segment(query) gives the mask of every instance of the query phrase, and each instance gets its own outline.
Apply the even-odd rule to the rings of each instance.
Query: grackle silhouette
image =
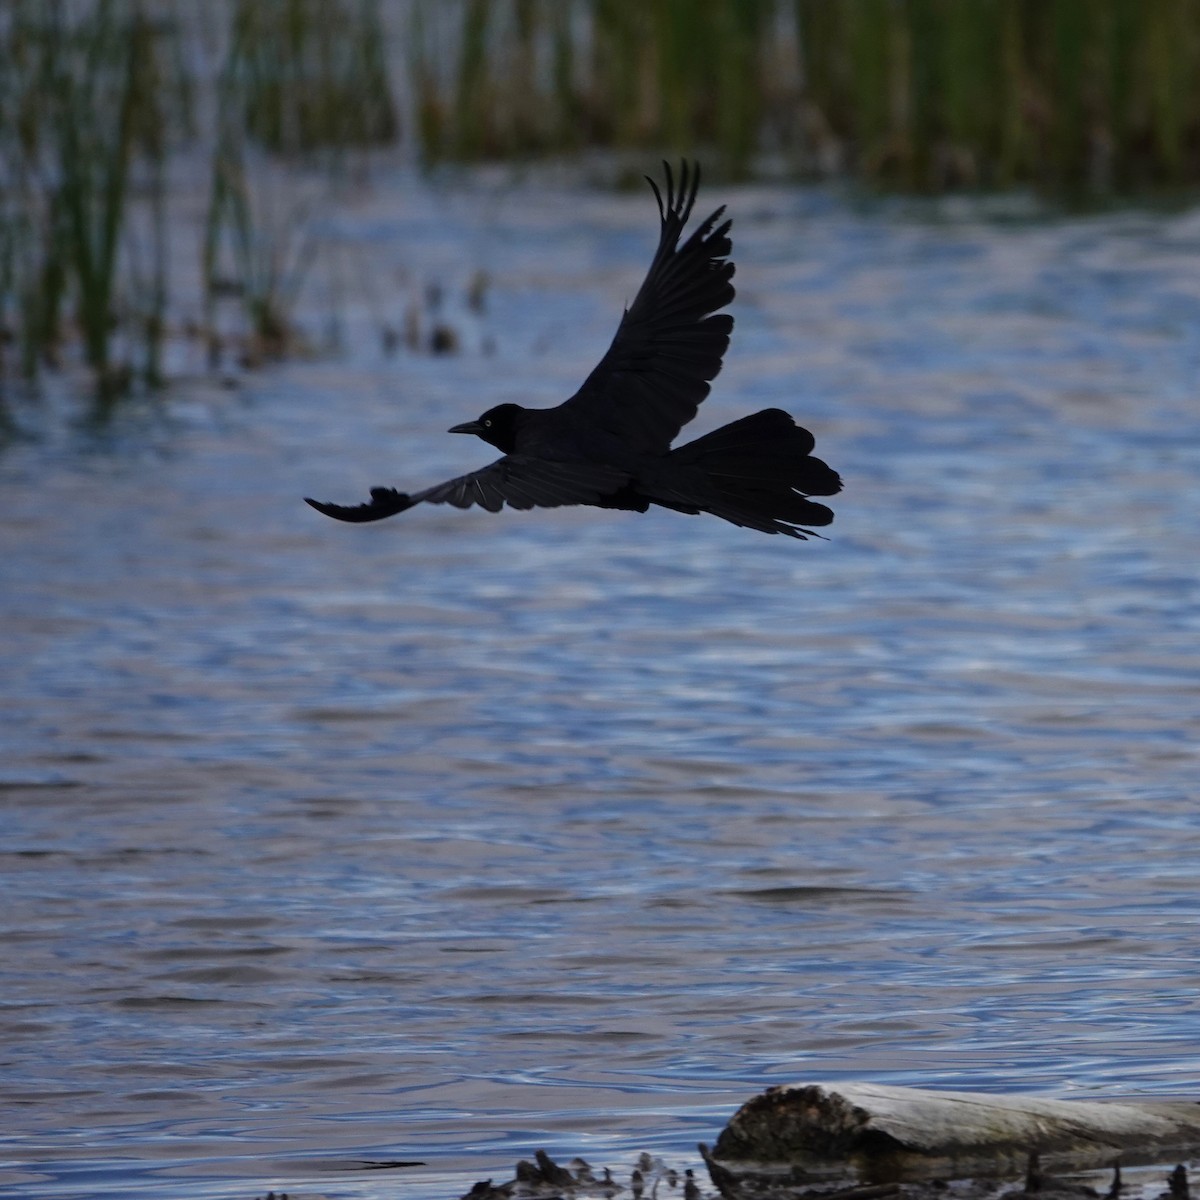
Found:
[[[644,512],[653,504],[687,514],[707,512],[739,526],[803,539],[834,519],[831,509],[807,497],[835,495],[842,486],[837,473],[811,454],[815,439],[785,412],[773,407],[742,418],[672,450],[671,444],[709,392],[729,342],[734,319],[721,311],[733,300],[730,224],[719,207],[680,245],[680,237],[694,206],[701,173],[683,162],[677,188],[669,165],[665,163],[666,197],[649,177],[661,220],[660,241],[646,277],[603,358],[575,395],[556,407],[535,410],[506,402],[449,431],[477,435],[505,456],[479,470],[410,494],[388,487],[371,488],[369,502],[352,507],[306,500],[316,511],[346,522],[369,522],[397,514],[423,502],[497,510],[580,505]]]

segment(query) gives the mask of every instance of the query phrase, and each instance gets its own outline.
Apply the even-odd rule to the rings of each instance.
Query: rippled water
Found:
[[[612,1162],[646,1148],[686,1160],[752,1092],[771,1082],[850,1078],[982,1089],[1197,1094],[1200,1071],[1200,751],[1200,421],[1200,217],[1190,213],[997,222],[969,207],[853,209],[822,193],[708,189],[734,211],[739,293],[734,350],[697,430],[770,404],[796,413],[848,481],[828,543],[767,538],[709,519],[564,510],[527,514],[418,510],[373,527],[338,526],[303,507],[301,494],[356,502],[370,483],[422,484],[486,461],[490,449],[440,432],[496,402],[557,403],[600,355],[649,255],[649,199],[524,190],[433,196],[403,186],[377,195],[346,226],[381,271],[413,262],[454,291],[480,265],[498,280],[460,358],[384,357],[363,334],[345,359],[266,371],[233,393],[198,384],[175,389],[168,426],[132,422],[105,446],[49,441],[0,458],[0,805],[3,811],[0,1182],[26,1196],[250,1196],[271,1187],[341,1196],[451,1197],[538,1147]],[[377,1159],[423,1159],[404,1173],[355,1170]]]

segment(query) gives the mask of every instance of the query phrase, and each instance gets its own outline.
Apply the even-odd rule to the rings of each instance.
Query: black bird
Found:
[[[371,488],[371,501],[354,507],[305,501],[324,515],[348,522],[369,522],[400,513],[421,502],[446,503],[465,509],[476,503],[489,511],[577,505],[645,512],[653,504],[687,514],[709,513],[740,526],[803,539],[834,519],[831,509],[806,497],[835,495],[842,487],[838,474],[811,453],[815,439],[783,410],[772,408],[747,416],[672,450],[671,443],[696,413],[720,368],[733,325],[732,316],[719,312],[733,300],[730,227],[721,206],[680,245],[679,240],[692,211],[699,183],[699,168],[682,163],[678,188],[666,163],[666,199],[648,176],[661,216],[660,240],[650,268],[608,351],[575,395],[552,409],[528,409],[513,403],[502,404],[449,431],[476,435],[502,451],[505,456],[480,470],[410,494],[388,487]]]

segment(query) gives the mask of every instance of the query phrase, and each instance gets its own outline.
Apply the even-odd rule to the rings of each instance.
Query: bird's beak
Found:
[[[480,435],[483,428],[478,420],[455,425],[447,431],[451,433],[469,434]]]

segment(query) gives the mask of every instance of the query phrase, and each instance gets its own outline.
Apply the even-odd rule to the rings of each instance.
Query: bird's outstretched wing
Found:
[[[630,307],[626,310],[611,346],[579,390],[562,407],[617,434],[633,451],[651,454],[664,454],[682,427],[694,417],[721,365],[733,325],[733,317],[717,312],[733,300],[730,221],[719,222],[725,208],[719,208],[699,226],[681,247],[678,242],[693,208],[700,177],[699,167],[682,162],[677,190],[670,166],[665,163],[666,200],[653,180],[648,179],[658,204],[661,221],[660,241],[649,271]]]
[[[361,523],[376,521],[404,511],[417,502],[412,496],[389,487],[375,487],[370,490],[370,500],[359,505],[347,506],[318,501],[305,496],[305,503],[326,516],[346,522]]]
[[[419,503],[445,503],[464,509],[477,504],[490,512],[497,512],[506,504],[515,509],[598,504],[629,482],[629,475],[622,470],[601,464],[547,461],[522,455],[508,455],[481,469],[412,494],[382,487],[371,488],[370,501],[356,506],[343,506],[306,499],[306,503],[323,514],[338,520],[356,523],[376,521],[404,511]]]

